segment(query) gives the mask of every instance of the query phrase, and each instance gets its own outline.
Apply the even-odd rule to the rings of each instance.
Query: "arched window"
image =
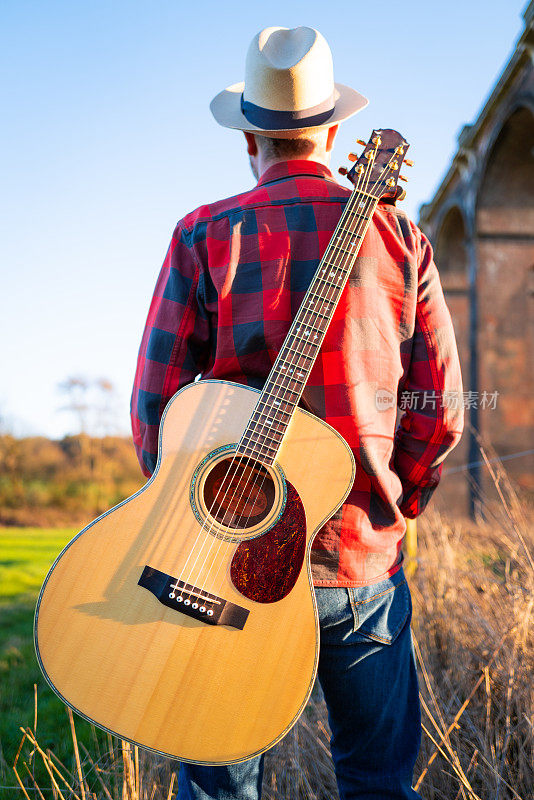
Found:
[[[478,228],[488,233],[532,233],[532,209],[534,209],[534,116],[529,108],[520,108],[511,115],[503,126],[487,158],[485,173],[481,183],[477,200]],[[499,213],[499,209],[506,209],[505,214]]]
[[[463,217],[457,206],[450,209],[446,214],[436,237],[435,254],[435,260],[439,270],[443,277],[451,274],[465,276],[467,272],[467,256],[465,244],[466,233]]]

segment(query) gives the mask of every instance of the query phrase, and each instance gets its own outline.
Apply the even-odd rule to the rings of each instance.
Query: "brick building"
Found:
[[[472,392],[466,399],[471,405],[466,417],[505,461],[508,473],[521,488],[534,489],[534,456],[527,451],[534,449],[534,62],[534,0],[530,1],[523,14],[524,28],[511,57],[476,120],[462,129],[458,137],[458,148],[449,169],[431,200],[421,207],[419,223],[433,244],[447,300],[456,330],[466,391]],[[480,454],[473,435],[467,429],[462,442],[448,462],[449,476],[445,475],[443,483],[461,494],[463,508],[476,508],[478,490],[487,480],[484,469],[473,463],[479,461]],[[473,464],[464,472],[459,466],[469,462]]]

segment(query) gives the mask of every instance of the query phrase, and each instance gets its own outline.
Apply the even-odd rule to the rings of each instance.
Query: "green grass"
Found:
[[[38,719],[37,732],[41,747],[51,747],[60,759],[70,763],[72,751],[65,707],[47,685],[38,667],[33,646],[33,618],[36,598],[43,580],[50,566],[63,547],[77,531],[65,529],[0,528],[0,786],[14,786],[12,766],[21,737],[20,727],[33,726],[34,716],[34,684],[37,684],[38,700]],[[80,740],[88,745],[94,739],[89,724],[76,719],[76,727]],[[0,796],[6,799],[19,796],[18,792],[0,788]]]
[[[6,604],[18,603],[29,600],[33,602],[37,595],[43,580],[52,562],[76,531],[71,529],[0,528],[0,609],[4,608]]]

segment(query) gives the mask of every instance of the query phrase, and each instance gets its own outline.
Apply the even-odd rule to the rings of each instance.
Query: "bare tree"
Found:
[[[82,376],[69,376],[66,380],[58,384],[59,391],[67,397],[67,404],[59,409],[61,411],[69,411],[77,418],[79,425],[80,433],[87,433],[87,424],[89,407],[88,396],[88,392],[90,385],[90,381],[86,378]]]

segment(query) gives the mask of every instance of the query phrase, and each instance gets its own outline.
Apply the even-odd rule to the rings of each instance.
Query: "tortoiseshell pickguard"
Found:
[[[287,481],[287,493],[285,509],[280,519],[269,531],[255,538],[240,543],[232,560],[230,573],[233,584],[246,598],[262,603],[269,603],[279,601],[288,594],[294,586],[302,568],[306,545],[306,522],[303,504],[295,488]]]

